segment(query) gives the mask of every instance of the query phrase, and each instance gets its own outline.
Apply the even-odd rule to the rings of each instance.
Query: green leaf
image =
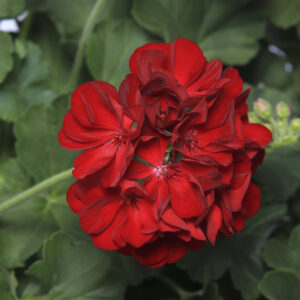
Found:
[[[25,261],[39,249],[44,241],[50,234],[59,230],[63,230],[69,235],[78,240],[83,240],[87,239],[88,235],[84,234],[80,228],[77,216],[70,210],[66,201],[66,191],[71,182],[69,181],[54,188],[53,188],[49,194],[45,192],[40,196],[23,203],[11,209],[0,215],[0,263],[8,268],[19,267],[23,266]],[[3,176],[4,180],[0,185],[0,201],[4,201],[11,196],[25,189],[28,185],[28,178],[25,172],[21,169],[16,160],[11,160],[4,166],[3,171],[6,171]]]
[[[272,300],[298,300],[300,292],[300,279],[299,275],[295,272],[291,270],[277,270],[271,271],[266,273],[263,278],[258,287],[260,291],[267,299]]]
[[[62,82],[53,81],[50,75],[50,62],[46,60],[38,46],[30,42],[24,44],[27,54],[25,58],[17,63],[19,64],[10,75],[0,90],[0,118],[9,121],[15,121],[21,115],[25,113],[27,108],[33,104],[41,102],[49,104],[61,93],[62,86]]]
[[[17,139],[16,146],[16,151],[19,161],[33,178],[38,182],[72,166],[73,159],[75,154],[62,148],[59,144],[57,139],[57,135],[62,125],[64,116],[67,111],[68,103],[68,99],[62,98],[58,98],[50,107],[43,104],[32,106],[26,115],[16,121],[14,128],[15,135]]]
[[[113,19],[118,19],[128,17],[130,17],[130,12],[132,4],[132,0],[121,0],[123,1],[115,0],[110,0],[105,3],[105,5],[103,11],[101,14],[101,18],[102,20]]]
[[[265,188],[271,194],[271,198],[272,202],[282,202],[288,200],[296,191],[300,186],[300,171],[299,167],[300,163],[300,143],[295,143],[295,144],[283,147],[266,154],[263,165],[258,168],[255,174],[255,180],[261,183]]]
[[[235,288],[241,291],[244,299],[256,299],[258,295],[257,285],[263,275],[262,263],[260,259],[261,247],[265,242],[270,233],[274,228],[273,224],[284,216],[286,212],[285,206],[279,205],[274,205],[261,209],[256,216],[249,220],[245,228],[241,233],[235,234],[231,237],[225,237],[218,239],[215,246],[207,245],[199,250],[189,253],[178,262],[178,266],[187,271],[191,278],[201,283],[208,283],[209,281],[218,279],[229,269]]]
[[[13,300],[15,299],[11,293],[10,294],[9,288],[6,281],[5,280],[4,274],[0,271],[0,290],[1,300]]]
[[[60,37],[53,23],[43,15],[38,15],[38,14],[34,16],[34,25],[33,23],[34,34],[32,39],[39,47],[41,51],[43,60],[48,61],[47,71],[48,69],[48,78],[55,79],[55,82],[62,84],[58,85],[63,89],[66,82],[66,78],[68,78],[73,58],[70,54],[66,52],[62,45],[59,41]],[[34,26],[36,23],[39,26]]]
[[[39,197],[24,203],[0,215],[0,221],[1,225],[0,230],[0,263],[9,268],[20,267],[24,265],[25,260],[37,251],[40,247],[45,239],[53,232],[59,229],[56,224],[47,205],[47,199]]]
[[[152,1],[142,0],[135,0],[133,3],[132,14],[134,18],[141,26],[164,39],[166,42],[170,42],[180,36],[187,38],[193,39],[197,33],[197,29],[201,23],[201,18],[202,16],[201,11],[204,7],[202,1],[193,0],[189,1],[189,5],[186,5],[186,1],[182,0],[173,1],[171,0],[164,0],[160,1],[156,0]]]
[[[208,59],[220,58],[225,64],[244,65],[256,55],[259,49],[259,45],[258,40],[263,37],[265,28],[265,23],[263,18],[258,11],[251,12],[247,12],[241,13],[231,18],[219,28],[199,41],[199,45]]]
[[[208,59],[219,58],[226,64],[244,64],[254,57],[258,51],[259,47],[258,40],[264,35],[265,21],[258,6],[254,6],[254,9],[245,6],[248,1],[231,1],[230,5],[222,0],[199,1],[195,0],[189,1],[189,5],[186,5],[186,1],[182,0],[173,1],[169,0],[155,1],[139,0],[135,0],[132,11],[133,16],[138,23],[146,29],[155,34],[163,38],[166,42],[170,42],[179,37],[191,39],[200,45]],[[245,10],[240,11],[243,6]]]
[[[68,35],[71,34],[81,33],[81,32],[92,9],[96,1],[97,0],[47,0],[47,10],[51,19],[55,24],[62,37],[64,38]]]
[[[12,52],[13,54],[13,47],[12,40],[9,34],[2,32],[0,32],[0,46],[1,44],[0,51],[0,83],[2,83],[8,73],[12,69],[13,65]],[[1,1],[0,3],[0,14],[1,12]]]
[[[83,232],[80,226],[79,218],[76,214],[72,212],[66,200],[66,196],[67,190],[71,184],[75,181],[72,179],[60,184],[53,188],[51,190],[47,196],[47,205],[58,227],[59,228],[66,233],[73,239],[78,241],[85,240],[89,241],[90,239],[89,235]]]
[[[4,267],[1,264],[0,267],[0,295],[2,296],[1,292],[5,293],[4,292],[3,290],[8,287],[10,294],[8,295],[11,295],[15,298],[13,299],[17,298],[17,294],[16,290],[18,286],[18,282],[14,272],[13,270],[9,270]],[[2,284],[2,277],[6,282],[7,286],[4,287],[4,284]]]
[[[124,79],[126,74],[129,73],[129,59],[136,48],[150,41],[149,35],[142,30],[133,22],[129,19],[123,19],[125,20],[112,21],[108,21],[99,25],[98,29],[90,38],[88,42],[86,56],[87,64],[92,75],[95,80],[107,81],[115,86],[119,86],[120,82]]]
[[[17,16],[22,13],[25,8],[25,0],[12,0],[14,1],[8,0],[0,0],[0,19],[7,18],[12,18]]]
[[[300,274],[300,262],[299,258],[300,250],[300,224],[294,228],[291,234],[289,241],[285,239],[274,238],[268,241],[264,250],[263,255],[264,259],[269,267],[274,268],[288,268],[292,269],[296,271]]]
[[[30,181],[25,171],[20,165],[16,159],[8,159],[3,165],[0,172],[0,201],[1,201],[21,191],[29,186]]]
[[[280,0],[271,0],[273,1],[268,1],[267,4],[266,10],[271,19],[272,22],[276,25],[282,28],[286,29],[290,27],[295,25],[300,22],[300,13],[299,15],[300,7],[300,1],[298,0],[288,0],[284,1]]]
[[[98,249],[90,243],[74,243],[69,240],[66,235],[59,233],[51,237],[45,244],[43,250],[43,259],[34,263],[26,273],[33,276],[40,282],[41,286],[40,295],[33,297],[36,299],[79,299],[83,300],[88,299],[104,299],[117,300],[121,299],[124,292],[125,285],[121,274],[111,268],[111,262],[109,256],[105,252]]]

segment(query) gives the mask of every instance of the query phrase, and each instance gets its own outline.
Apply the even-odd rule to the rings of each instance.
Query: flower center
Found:
[[[160,114],[161,121],[162,119],[163,121],[166,117],[166,111],[162,110]]]
[[[154,169],[154,173],[157,175],[155,176],[162,177],[160,176],[165,177],[171,177],[174,173],[174,172],[171,167],[171,165],[161,165],[161,166]]]
[[[113,139],[112,138],[112,142],[119,145],[123,143],[124,145],[126,141],[126,140],[124,136],[120,135],[115,135]]]
[[[135,204],[136,200],[136,195],[134,193],[130,192],[126,192],[122,197],[122,201],[124,204],[131,205]]]

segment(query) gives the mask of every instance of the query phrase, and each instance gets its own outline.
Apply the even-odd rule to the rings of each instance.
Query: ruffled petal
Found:
[[[173,178],[169,179],[171,193],[172,197],[171,204],[174,211],[179,217],[186,218],[190,218],[199,215],[203,213],[205,208],[204,203],[204,194],[202,189],[200,185],[195,182],[192,182],[190,178],[174,176]]]
[[[254,124],[246,124],[244,127],[244,132],[247,146],[250,148],[255,149],[261,149],[265,148],[268,144],[272,142],[272,134],[270,130],[264,126],[260,124],[256,124],[252,123]]]
[[[207,221],[206,219],[207,225],[207,229],[206,229],[208,240],[209,238],[210,243],[214,245],[216,240],[217,235],[221,227],[223,219],[221,210],[218,205],[213,205],[207,217]]]

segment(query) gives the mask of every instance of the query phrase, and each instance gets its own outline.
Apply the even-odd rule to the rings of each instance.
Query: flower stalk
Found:
[[[59,183],[60,183],[65,180],[73,177],[72,172],[73,168],[69,168],[71,169],[66,170],[51,177],[43,181],[24,191],[1,203],[0,204],[0,213],[4,211],[21,203],[27,199]]]
[[[89,15],[86,23],[81,35],[78,48],[76,54],[74,63],[72,67],[71,71],[67,85],[67,91],[70,91],[74,89],[77,83],[79,75],[82,65],[84,57],[84,54],[86,43],[89,37],[93,30],[100,12],[105,2],[105,0],[98,0],[93,7]]]

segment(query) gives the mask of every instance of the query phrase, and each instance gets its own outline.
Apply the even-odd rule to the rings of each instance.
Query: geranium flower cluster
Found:
[[[80,223],[83,231],[91,235],[92,240],[97,247],[107,250],[116,250],[124,254],[134,256],[141,264],[151,267],[157,267],[174,262],[182,257],[188,249],[197,249],[209,242],[213,245],[217,237],[223,235],[229,236],[243,228],[245,219],[252,217],[260,207],[260,192],[257,186],[251,182],[251,176],[264,157],[264,149],[272,140],[271,131],[259,124],[249,124],[246,100],[250,90],[243,91],[243,82],[236,69],[229,67],[224,70],[220,60],[207,61],[198,45],[188,40],[180,38],[171,43],[151,43],[138,48],[130,59],[130,72],[121,84],[119,90],[106,82],[94,81],[82,85],[76,89],[71,98],[71,107],[66,115],[59,136],[59,143],[67,149],[84,151],[75,159],[73,175],[78,179],[70,188],[67,194],[67,200],[72,210],[80,216]]]

